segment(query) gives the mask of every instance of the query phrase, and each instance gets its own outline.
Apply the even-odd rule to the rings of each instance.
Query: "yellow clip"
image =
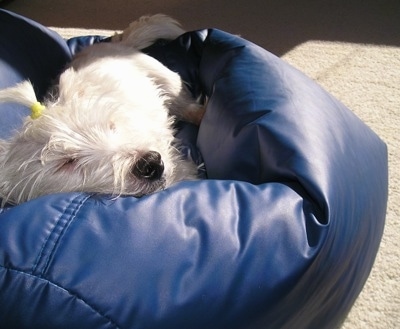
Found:
[[[31,117],[32,119],[36,119],[41,116],[42,112],[45,108],[46,107],[39,102],[36,102],[32,104],[31,109]]]

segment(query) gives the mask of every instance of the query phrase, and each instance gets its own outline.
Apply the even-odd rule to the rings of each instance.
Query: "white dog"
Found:
[[[139,51],[160,39],[173,39],[184,33],[175,20],[163,15],[143,17],[133,23],[121,34],[115,35],[110,43],[103,43],[89,46],[75,57],[69,67],[61,74],[56,97],[48,100],[42,105],[37,102],[31,83],[27,81],[16,86],[0,91],[0,102],[22,103],[32,109],[32,116],[26,119],[23,128],[8,140],[0,140],[0,198],[9,203],[17,204],[45,194],[77,191],[118,195],[142,196],[165,188],[178,181],[197,178],[197,167],[192,161],[182,158],[174,143],[173,119],[177,118],[199,124],[204,110],[189,94],[179,75],[173,72],[151,57]]]

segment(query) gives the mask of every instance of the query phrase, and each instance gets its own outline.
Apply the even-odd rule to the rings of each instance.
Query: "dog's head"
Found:
[[[162,189],[179,180],[194,176],[195,166],[187,161],[182,160],[173,145],[174,138],[171,119],[163,107],[162,99],[157,98],[133,104],[131,100],[120,101],[123,95],[110,95],[104,90],[100,97],[94,96],[86,99],[70,96],[68,102],[59,101],[47,104],[41,116],[36,119],[27,118],[23,128],[7,141],[0,141],[0,197],[5,201],[16,204],[50,193],[79,191],[93,193],[142,196]]]

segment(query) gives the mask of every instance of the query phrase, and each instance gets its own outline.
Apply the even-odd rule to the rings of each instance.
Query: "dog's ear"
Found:
[[[8,102],[13,103],[18,103],[30,107],[37,101],[33,86],[29,80],[26,80],[12,87],[6,89],[0,90],[0,103],[6,103]]]
[[[12,87],[6,89],[0,90],[0,103],[15,103],[24,105],[32,110],[31,116],[33,120],[41,115],[41,113],[45,107],[37,100],[35,93],[34,88],[32,84],[28,79]]]

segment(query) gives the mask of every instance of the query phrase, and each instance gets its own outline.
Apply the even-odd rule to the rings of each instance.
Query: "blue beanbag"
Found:
[[[335,328],[343,321],[365,283],[375,259],[383,230],[387,199],[387,152],[385,144],[347,108],[306,76],[267,51],[241,38],[216,29],[188,32],[172,42],[159,42],[145,51],[181,74],[190,85],[194,96],[204,95],[209,98],[206,115],[199,129],[183,126],[180,137],[189,147],[203,156],[208,179],[180,183],[164,191],[140,198],[123,197],[113,200],[107,197],[75,193],[50,195],[0,210],[0,328],[191,328]],[[36,23],[6,11],[0,11],[0,88],[28,78],[38,87],[38,97],[42,97],[53,78],[58,75],[73,53],[88,44],[102,40],[96,37],[76,38],[67,41]],[[0,104],[1,138],[6,138],[28,112],[24,107],[11,104]]]

